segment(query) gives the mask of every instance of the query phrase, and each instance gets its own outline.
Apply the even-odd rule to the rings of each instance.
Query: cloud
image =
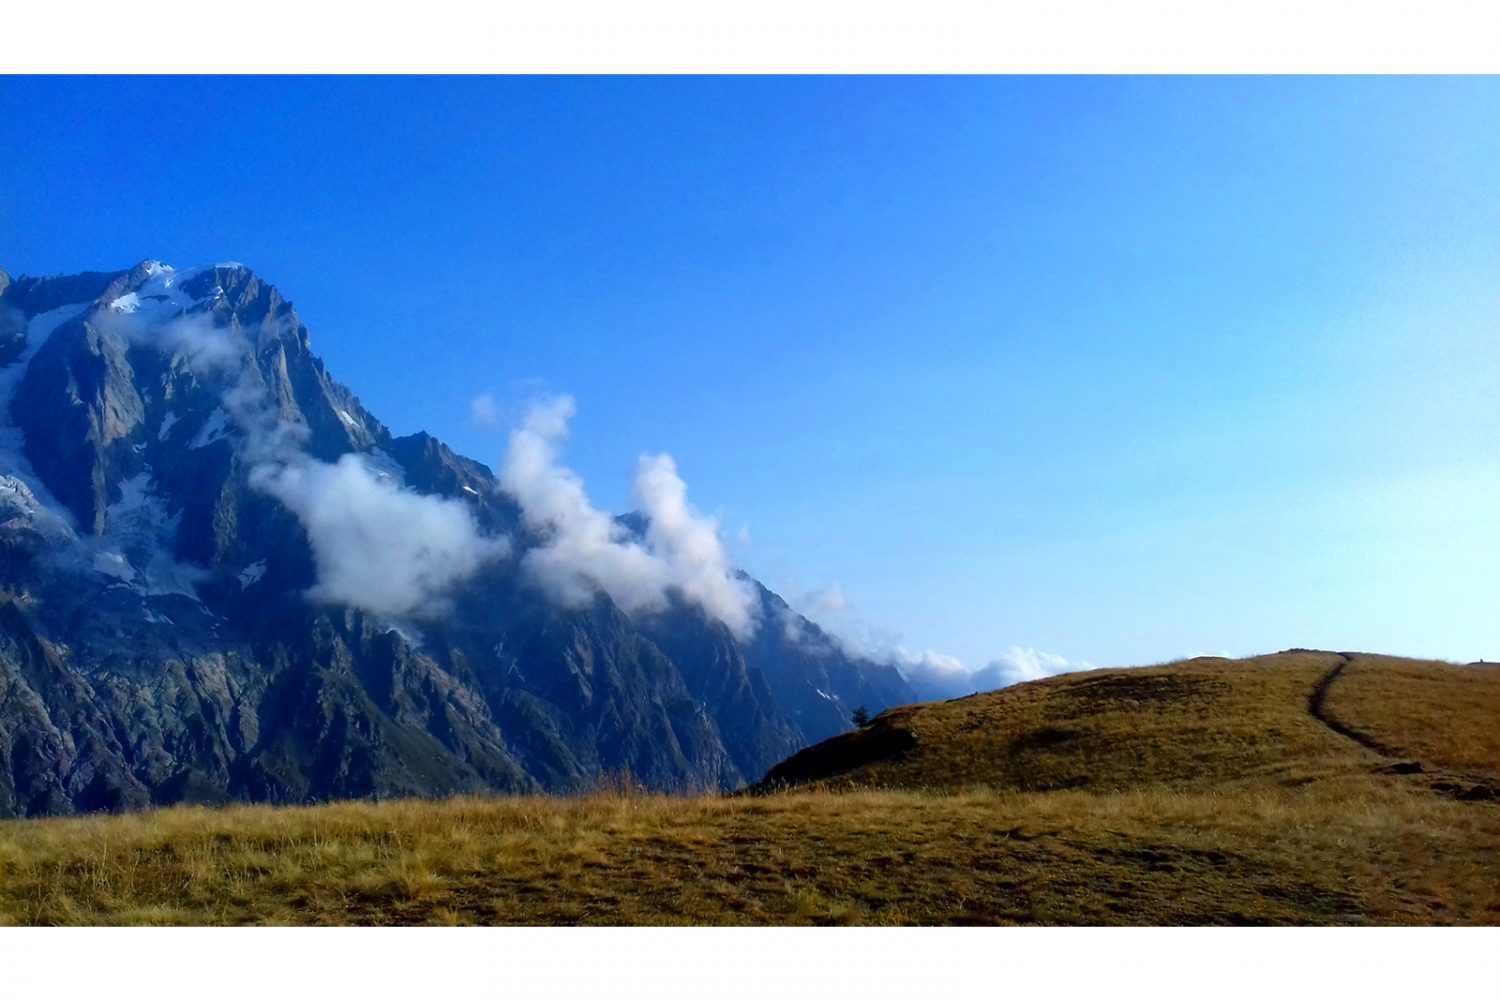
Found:
[[[685,599],[724,623],[737,637],[747,638],[755,633],[756,594],[747,582],[735,577],[720,537],[718,519],[699,513],[686,500],[686,486],[671,455],[641,456],[634,479],[634,494],[647,521],[646,541],[666,566],[670,583]]]
[[[793,588],[790,603],[797,612],[784,615],[783,628],[787,640],[814,650],[823,650],[830,641],[845,655],[888,665],[897,669],[921,699],[943,699],[973,693],[973,674],[958,658],[932,650],[913,650],[903,645],[898,635],[870,624],[851,603],[841,585],[836,583],[817,590],[801,591]],[[802,617],[817,623],[821,632],[810,630],[803,624]]]
[[[274,465],[314,461],[301,451],[311,431],[304,422],[286,418],[271,402],[268,389],[253,367],[246,365],[231,385],[222,392],[220,399],[222,408],[242,434],[241,451],[252,463]]]
[[[218,325],[210,312],[184,313],[162,321],[156,310],[128,311],[107,307],[95,313],[91,320],[95,325],[119,334],[132,344],[148,346],[181,360],[196,374],[203,375],[232,370],[247,358],[250,346],[245,338],[226,326]]]
[[[919,662],[924,654],[913,653],[903,645],[901,636],[897,632],[872,624],[851,602],[841,584],[835,583],[816,590],[802,590],[792,581],[788,581],[786,589],[788,603],[794,612],[789,618],[787,636],[816,644],[821,640],[800,624],[800,619],[804,618],[817,624],[846,655],[902,666]],[[931,653],[929,657],[949,660],[943,654]]]
[[[480,427],[497,427],[501,421],[501,412],[499,404],[496,398],[493,394],[486,392],[475,396],[470,402],[470,416],[471,422]]]
[[[1072,662],[1059,655],[1013,645],[983,668],[975,673],[974,677],[981,685],[977,690],[988,690],[1074,671],[1094,669],[1092,664],[1085,662]]]
[[[913,651],[901,646],[874,651],[871,658],[894,666],[903,676],[916,694],[923,699],[945,699],[967,695],[979,690],[977,676],[956,657],[930,650]]]
[[[1093,669],[1093,664],[1070,661],[1057,654],[1012,645],[983,667],[972,671],[956,658],[931,651],[914,653],[899,647],[886,654],[887,660],[897,667],[920,696],[931,698],[950,698],[1007,687],[1015,684],[1079,670]]]
[[[799,606],[809,618],[819,619],[842,614],[850,610],[850,605],[841,584],[835,583],[824,588],[801,595]]]
[[[508,539],[482,537],[467,506],[458,500],[416,493],[401,486],[391,475],[373,468],[365,457],[348,453],[332,464],[308,459],[258,465],[251,473],[251,484],[277,498],[297,515],[309,537],[318,571],[318,583],[308,592],[312,599],[357,607],[395,618],[432,616],[445,610],[444,595],[488,561],[508,553]]]
[[[917,695],[925,699],[948,699],[1076,670],[1093,669],[1092,663],[1074,663],[1057,654],[1013,646],[977,670],[971,670],[959,658],[932,650],[913,650],[900,643],[899,638],[866,622],[847,598],[842,587],[836,583],[820,590],[797,592],[791,603],[799,613],[816,622],[847,655],[892,665],[904,676]],[[803,626],[796,615],[786,615],[783,625],[787,641],[816,645],[822,641]]]
[[[285,417],[251,356],[249,340],[234,327],[217,325],[213,315],[187,312],[161,321],[157,310],[141,308],[133,297],[127,304],[134,311],[106,310],[101,318],[133,343],[144,343],[181,358],[195,373],[221,382],[220,406],[239,433],[238,449],[251,465],[250,486],[274,497],[295,514],[309,537],[318,577],[308,596],[315,600],[361,608],[391,618],[429,617],[443,611],[452,588],[487,562],[509,552],[509,539],[483,536],[466,503],[410,490],[390,471],[378,469],[366,455],[346,454],[333,464],[317,460],[302,450],[310,431],[303,422]]]
[[[559,397],[534,405],[511,435],[499,478],[501,487],[518,501],[525,525],[546,536],[544,544],[525,553],[523,568],[549,596],[568,607],[588,603],[600,588],[628,613],[665,608],[666,573],[644,547],[628,538],[628,530],[589,502],[581,479],[569,469],[559,465],[559,442],[566,437],[567,423],[575,411],[571,397]]]
[[[548,596],[567,607],[587,604],[600,589],[630,615],[665,610],[674,596],[726,625],[738,637],[747,638],[755,631],[755,596],[749,586],[734,576],[720,537],[717,519],[700,514],[686,500],[686,487],[669,455],[641,456],[634,479],[634,490],[646,528],[639,539],[611,515],[594,507],[578,474],[560,464],[560,447],[576,409],[570,396],[547,399],[532,406],[512,433],[500,475],[500,486],[518,502],[525,525],[542,536],[541,544],[525,553],[522,569]]]
[[[156,337],[169,352],[184,359],[191,369],[200,373],[222,370],[238,363],[247,353],[248,345],[242,338],[233,336],[228,329],[215,326],[209,316],[201,314],[191,314],[169,323],[157,331]]]

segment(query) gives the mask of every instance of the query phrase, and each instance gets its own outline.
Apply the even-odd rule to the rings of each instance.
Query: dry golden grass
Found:
[[[602,796],[583,799],[453,800],[434,803],[352,803],[302,809],[177,809],[135,816],[8,823],[0,829],[0,919],[14,923],[282,924],[417,923],[549,924],[1316,923],[1495,922],[1500,919],[1500,821],[1496,811],[1363,778],[1305,788],[1232,794],[1157,791],[1020,793],[811,792],[733,799]]]
[[[1076,788],[1104,791],[1140,788],[1211,789],[1300,785],[1312,780],[1365,772],[1379,756],[1335,732],[1310,714],[1308,701],[1317,682],[1342,661],[1337,653],[1292,653],[1238,660],[1203,658],[1158,667],[1096,671],[1032,683],[952,701],[908,706],[881,714],[869,731],[905,730],[915,738],[915,751],[860,767],[849,766],[821,785],[917,789],[979,784],[1002,789],[1046,791]]]
[[[456,799],[437,802],[347,803],[305,808],[186,808],[136,815],[0,823],[0,923],[526,924],[1365,923],[1500,923],[1500,804],[1461,801],[1431,789],[1430,774],[1386,774],[1388,759],[1331,730],[1307,711],[1312,689],[1340,658],[1307,654],[1242,662],[1204,661],[1147,670],[1079,675],[955,702],[895,710],[878,723],[910,725],[918,744],[902,761],[879,761],[837,781],[765,796],[675,798],[615,792],[579,798]],[[1378,688],[1383,667],[1371,663],[1371,676],[1348,674]],[[1430,736],[1433,758],[1457,752]],[[1422,687],[1399,670],[1390,677]]]
[[[1453,771],[1500,784],[1500,665],[1446,665],[1438,669],[1423,662],[1357,654],[1331,689],[1326,705],[1331,715],[1399,754],[1438,768]]]

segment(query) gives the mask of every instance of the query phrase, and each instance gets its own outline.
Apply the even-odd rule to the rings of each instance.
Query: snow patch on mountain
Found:
[[[92,563],[92,568],[97,572],[103,575],[115,578],[125,584],[133,583],[137,577],[135,571],[123,554],[117,551],[107,550],[95,553]]]
[[[107,307],[119,313],[127,314],[136,312],[140,306],[140,298],[136,292],[130,292],[116,298],[109,303]]]
[[[118,313],[133,314],[153,322],[160,322],[192,309],[199,301],[183,291],[181,287],[209,268],[208,264],[178,271],[166,265],[147,266],[148,279],[136,289],[111,301],[108,307]]]
[[[82,312],[88,304],[77,301],[31,317],[27,325],[26,346],[16,359],[0,370],[0,476],[12,481],[7,493],[13,500],[24,491],[24,500],[14,501],[11,506],[17,511],[24,507],[29,526],[47,536],[73,536],[73,516],[47,489],[35,472],[25,453],[25,439],[23,431],[15,425],[11,415],[12,402],[32,360],[59,327]]]
[[[197,599],[196,587],[211,575],[203,568],[177,562],[174,552],[182,512],[170,512],[165,501],[158,493],[150,472],[144,471],[119,484],[120,499],[106,509],[106,529],[103,535],[89,542],[95,549],[94,567],[131,584],[142,594],[153,596],[177,594]]]
[[[224,438],[230,433],[228,423],[228,416],[222,408],[214,408],[187,446],[191,449],[199,449],[212,444]]]
[[[238,577],[242,590],[257,582],[264,576],[267,569],[267,562],[264,558],[245,567],[240,573]]]

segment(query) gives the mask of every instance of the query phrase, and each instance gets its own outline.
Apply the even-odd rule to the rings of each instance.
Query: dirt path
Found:
[[[1326,709],[1326,701],[1330,688],[1352,661],[1352,657],[1345,653],[1339,653],[1340,661],[1317,682],[1309,698],[1308,711],[1317,720],[1335,732],[1383,756],[1390,757],[1404,756],[1399,751],[1352,727],[1329,715]],[[1408,774],[1421,769],[1418,764]]]
[[[1352,661],[1352,655],[1339,652],[1340,661],[1319,679],[1309,697],[1308,710],[1313,717],[1333,731],[1384,757],[1405,759],[1379,770],[1383,773],[1402,775],[1430,773],[1423,763],[1330,715],[1325,707],[1330,688]],[[1500,801],[1500,788],[1469,778],[1434,775],[1438,780],[1428,780],[1427,785],[1431,790],[1465,801]]]

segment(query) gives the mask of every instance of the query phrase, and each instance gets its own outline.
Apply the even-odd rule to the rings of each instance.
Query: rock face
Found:
[[[801,747],[845,730],[856,704],[876,711],[914,697],[894,667],[852,657],[757,583],[761,626],[746,640],[690,605],[631,616],[601,592],[581,607],[556,606],[523,579],[519,558],[535,541],[490,471],[425,434],[396,438],[323,368],[291,303],[244,266],[222,265],[179,271],[145,261],[126,271],[41,279],[0,275],[0,818],[139,808],[178,802],[306,802],[345,797],[577,791],[623,771],[654,789],[701,790],[738,788]],[[512,556],[487,560],[450,588],[441,613],[409,617],[352,606],[319,589],[317,554],[302,519],[264,479],[288,440],[308,462],[331,463],[355,455],[374,476],[462,506],[487,545],[509,544]]]

